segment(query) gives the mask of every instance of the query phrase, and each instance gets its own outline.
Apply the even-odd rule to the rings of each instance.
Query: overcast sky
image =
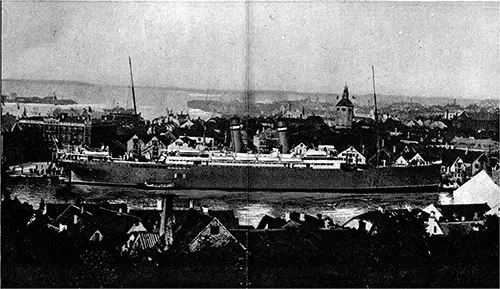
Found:
[[[136,85],[190,87],[195,88],[244,89],[249,85],[250,89],[267,90],[290,90],[306,92],[341,93],[345,82],[349,84],[351,94],[372,93],[371,65],[375,65],[378,94],[402,94],[412,96],[442,96],[464,98],[494,98],[500,95],[499,41],[500,21],[498,3],[459,3],[341,2],[333,3],[304,1],[275,3],[251,2],[247,8],[244,2],[198,3],[76,2],[2,2],[2,78],[75,80],[95,83],[129,85],[128,56],[132,57]]]

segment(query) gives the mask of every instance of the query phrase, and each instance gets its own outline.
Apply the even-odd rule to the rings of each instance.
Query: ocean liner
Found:
[[[64,153],[60,155],[58,162],[65,170],[71,181],[89,184],[111,184],[129,186],[136,185],[141,188],[173,188],[181,190],[197,189],[202,190],[267,191],[357,192],[361,193],[366,192],[431,192],[439,190],[441,181],[440,165],[432,165],[401,167],[371,167],[359,161],[356,155],[330,156],[321,151],[309,155],[289,154],[286,123],[278,120],[278,132],[283,154],[256,155],[242,152],[241,126],[238,118],[232,118],[230,125],[232,146],[234,151],[230,153],[211,152],[192,150],[177,151],[175,156],[161,155],[156,162],[143,162],[114,159],[105,153]],[[374,80],[375,119],[377,119],[375,84]],[[132,93],[135,107],[135,96],[132,79]],[[378,128],[377,133],[377,164],[378,160]]]
[[[167,157],[164,162],[143,162],[127,161],[89,155],[66,154],[59,160],[59,164],[65,168],[66,172],[71,173],[72,180],[100,183],[118,183],[126,185],[143,184],[163,184],[172,183],[175,189],[182,189],[256,191],[294,191],[335,192],[430,192],[439,190],[440,178],[440,165],[402,167],[364,167],[345,167],[337,160],[311,160],[296,158],[271,160],[262,160],[251,155],[239,154],[223,157],[204,157],[184,156]]]

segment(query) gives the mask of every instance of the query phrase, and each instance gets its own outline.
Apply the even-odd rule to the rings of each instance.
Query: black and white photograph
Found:
[[[434,2],[426,1],[210,0],[3,0],[1,30],[1,151],[0,286],[4,288],[499,288],[500,146],[500,3],[493,1]]]

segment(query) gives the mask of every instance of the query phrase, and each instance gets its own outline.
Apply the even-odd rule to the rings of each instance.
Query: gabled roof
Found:
[[[158,233],[152,233],[142,232],[137,235],[137,236],[134,241],[133,244],[130,249],[133,250],[147,250],[153,248],[160,241],[160,237]]]
[[[54,220],[57,222],[64,222],[64,221],[68,222],[68,220],[73,220],[73,215],[76,215],[81,218],[91,218],[93,215],[87,211],[84,210],[80,207],[71,204],[67,206],[67,208]]]
[[[208,210],[208,215],[216,218],[228,229],[237,229],[238,227],[238,219],[236,218],[233,210]]]
[[[184,220],[177,223],[174,229],[174,233],[173,237],[175,245],[183,248],[191,243],[198,234],[214,220],[214,217],[201,213],[193,209],[189,209],[187,214]]]
[[[439,210],[438,210],[434,204],[432,204],[423,209],[423,211],[431,215],[434,213],[434,217],[438,220],[443,216]]]
[[[442,164],[446,166],[450,166],[460,157],[464,163],[472,164],[470,163],[472,163],[484,154],[483,152],[472,151],[458,150],[445,150],[443,154],[442,163]]]
[[[409,161],[417,155],[418,153],[414,151],[407,151],[409,152],[404,152],[402,153],[398,156],[395,158],[398,159],[399,157],[403,157],[406,161]]]
[[[265,215],[258,224],[257,229],[266,229],[266,225],[267,227],[267,229],[276,229],[280,228],[284,225],[286,224],[286,220],[279,218],[275,218],[268,215]]]
[[[297,228],[301,226],[302,225],[301,223],[294,220],[290,220],[284,224],[281,228]]]
[[[51,203],[47,203],[45,204],[46,208],[46,212],[47,216],[51,217],[51,218],[55,219],[68,208],[69,204],[61,204]]]
[[[147,230],[141,222],[136,222],[138,223],[134,223],[127,233],[127,234],[138,233],[147,232]]]

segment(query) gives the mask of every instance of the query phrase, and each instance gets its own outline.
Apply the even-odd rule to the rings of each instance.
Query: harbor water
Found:
[[[336,223],[341,225],[351,218],[364,212],[380,208],[391,209],[414,208],[423,208],[430,204],[438,203],[447,197],[445,193],[434,192],[422,193],[358,194],[299,192],[254,192],[240,191],[236,192],[193,190],[171,190],[167,191],[101,187],[77,185],[73,186],[71,191],[62,189],[61,185],[57,185],[46,182],[20,181],[4,185],[10,192],[22,202],[27,202],[37,209],[42,198],[47,203],[70,203],[80,200],[92,202],[126,203],[130,209],[155,208],[162,194],[168,193],[175,194],[174,207],[188,207],[191,200],[197,206],[201,206],[214,210],[233,210],[241,225],[251,225],[256,227],[262,217],[267,214],[276,217],[283,217],[285,213],[293,211],[313,215],[319,214],[330,217]]]

